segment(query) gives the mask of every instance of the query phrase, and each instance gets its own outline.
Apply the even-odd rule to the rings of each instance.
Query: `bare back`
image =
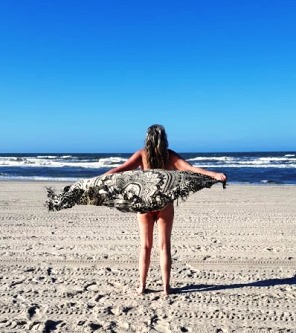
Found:
[[[175,159],[177,158],[177,154],[171,150],[169,149],[168,148],[169,155],[169,159],[168,163],[164,169],[167,170],[176,170],[175,166],[174,165]],[[147,155],[145,149],[143,148],[140,152],[142,158],[141,159],[141,163],[140,167],[142,170],[146,170],[149,169],[147,161]]]

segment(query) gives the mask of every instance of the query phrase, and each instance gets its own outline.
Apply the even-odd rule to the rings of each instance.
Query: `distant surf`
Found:
[[[0,154],[0,180],[54,180],[73,181],[83,178],[95,177],[125,162],[131,154],[130,153],[78,154],[71,153],[55,154],[50,153],[42,154]],[[296,152],[238,152],[236,153],[180,153],[181,156],[193,165],[217,171],[226,173],[230,183],[257,184],[296,184]]]

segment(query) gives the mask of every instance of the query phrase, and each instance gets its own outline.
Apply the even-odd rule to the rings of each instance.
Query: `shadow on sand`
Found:
[[[249,283],[232,284],[226,285],[219,285],[193,284],[178,288],[172,288],[172,293],[176,294],[179,293],[195,292],[214,291],[232,289],[236,289],[246,287],[271,287],[281,285],[295,285],[296,283],[296,275],[294,276],[289,278],[275,279],[270,279],[261,281],[257,281]]]

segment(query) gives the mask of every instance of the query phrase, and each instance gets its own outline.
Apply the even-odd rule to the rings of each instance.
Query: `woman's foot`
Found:
[[[145,294],[145,286],[140,286],[137,288],[137,292],[140,296],[141,295]]]
[[[163,292],[164,296],[169,296],[167,295],[171,294],[171,290],[170,286],[166,287],[165,287]]]

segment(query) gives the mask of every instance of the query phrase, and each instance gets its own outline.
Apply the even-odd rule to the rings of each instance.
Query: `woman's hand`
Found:
[[[227,178],[225,174],[221,173],[215,173],[215,175],[213,177],[214,179],[225,182]]]

